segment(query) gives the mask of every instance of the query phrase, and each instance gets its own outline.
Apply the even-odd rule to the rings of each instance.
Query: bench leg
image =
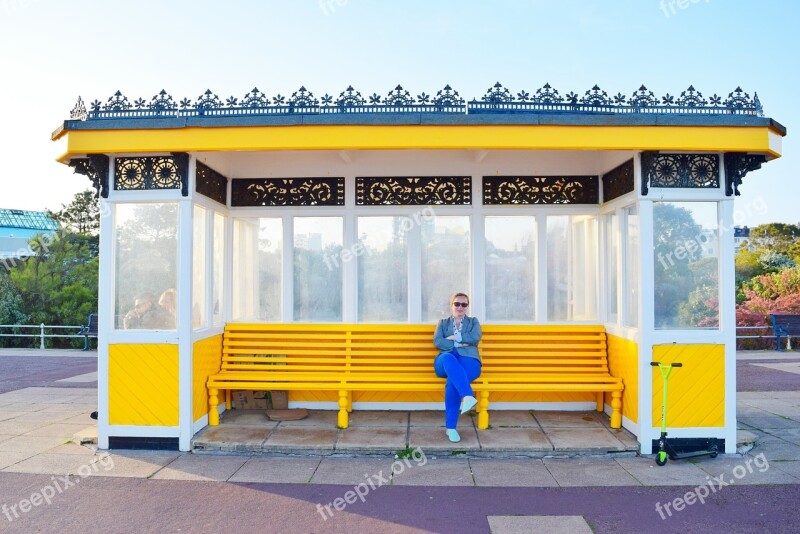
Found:
[[[339,390],[339,409],[337,422],[337,426],[342,429],[346,429],[349,425],[348,408],[351,404],[349,397],[349,392],[345,390]]]
[[[353,408],[352,407],[353,400],[353,396],[351,392],[349,392],[348,395],[348,402],[347,411],[348,413],[352,413]]]
[[[612,391],[612,397],[611,406],[612,410],[610,418],[610,424],[611,428],[621,428],[622,414],[621,415],[622,399],[622,391]]]
[[[596,395],[596,409],[599,413],[604,411],[604,392],[598,392]]]
[[[218,406],[219,402],[218,391],[217,389],[209,389],[209,403],[208,422],[210,426],[215,426],[219,425],[219,417]]]
[[[478,429],[484,430],[489,428],[489,416],[488,412],[489,400],[489,391],[480,391],[476,410],[478,414]]]
[[[232,408],[232,391],[230,390],[225,390],[225,400],[226,410],[231,410]]]

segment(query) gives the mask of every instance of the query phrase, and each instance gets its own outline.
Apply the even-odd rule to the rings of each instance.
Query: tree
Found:
[[[48,211],[48,215],[60,223],[62,227],[66,228],[75,233],[89,235],[97,235],[100,227],[100,212],[98,199],[91,190],[86,190],[75,195],[71,203],[67,205],[62,204],[62,209],[57,212]]]

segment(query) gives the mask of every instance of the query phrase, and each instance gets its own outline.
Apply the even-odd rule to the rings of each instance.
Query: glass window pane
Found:
[[[283,240],[282,219],[270,218],[261,219],[234,219],[233,262],[233,293],[232,312],[234,320],[259,320],[271,322],[281,321],[282,302],[281,297]]]
[[[223,307],[223,302],[222,298],[224,278],[224,259],[225,237],[225,222],[226,218],[220,213],[214,213],[213,240],[213,294],[212,298],[213,308],[213,321],[215,325],[222,321]]]
[[[486,217],[485,224],[486,248],[485,252],[486,310],[486,319],[498,321],[533,321],[535,312],[535,218],[530,216],[518,217]]]
[[[627,248],[626,261],[627,274],[624,281],[626,298],[626,314],[624,322],[625,326],[637,327],[638,323],[639,275],[639,225],[638,208],[634,206],[626,208],[627,226],[627,234],[626,244]]]
[[[358,217],[358,242],[352,253],[358,260],[358,321],[363,322],[372,322],[385,321],[406,322],[408,318],[408,255],[407,232],[411,227],[411,219],[404,217]]]
[[[178,258],[178,205],[174,203],[154,204],[121,204],[115,207],[115,239],[116,243],[115,268],[115,318],[114,327],[118,329],[151,329],[174,330]]]
[[[616,213],[612,213],[604,216],[606,246],[605,251],[605,262],[606,268],[605,272],[606,314],[608,323],[618,323],[618,281],[620,277],[618,266],[619,235],[618,220]]]
[[[452,294],[458,292],[469,293],[470,281],[470,237],[469,216],[448,216],[446,217],[428,217],[421,220],[421,266],[421,278],[422,322],[433,322],[450,315],[449,306],[449,299]]]
[[[207,210],[200,206],[195,205],[193,211],[193,265],[192,308],[192,328],[207,326],[206,307],[206,216]]]
[[[592,216],[551,216],[547,219],[548,321],[596,320],[597,315],[597,227],[596,218]]]
[[[306,321],[327,321],[334,322],[342,320],[342,263],[345,258],[353,256],[351,250],[345,255],[343,249],[343,219],[339,217],[295,217],[294,225],[294,320],[299,322]]]
[[[655,323],[656,329],[682,329],[719,328],[719,285],[718,278],[719,248],[717,206],[716,202],[686,202],[682,203],[656,202],[654,208]]]

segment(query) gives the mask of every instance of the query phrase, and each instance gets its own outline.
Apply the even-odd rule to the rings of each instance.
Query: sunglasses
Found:
[[[469,306],[469,303],[455,302],[453,304],[454,307],[463,308],[465,308]]]

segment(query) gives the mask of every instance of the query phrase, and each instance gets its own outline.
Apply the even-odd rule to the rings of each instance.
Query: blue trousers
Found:
[[[461,399],[466,396],[474,396],[470,383],[481,375],[481,363],[478,359],[460,356],[455,348],[451,351],[441,353],[434,359],[434,369],[437,376],[443,378],[447,378],[445,390],[445,421],[447,429],[456,429],[460,410]]]

